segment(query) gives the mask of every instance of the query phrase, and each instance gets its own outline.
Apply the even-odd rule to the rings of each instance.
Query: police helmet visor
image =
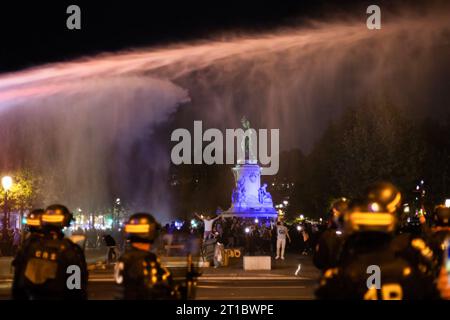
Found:
[[[390,232],[394,231],[396,224],[396,218],[394,214],[376,202],[372,202],[367,206],[356,208],[349,213],[346,220],[351,231],[375,231]]]
[[[56,209],[52,210],[46,210],[46,211],[42,216],[42,222],[53,224],[60,224],[64,222],[66,218],[66,216],[63,210],[59,209]]]
[[[434,218],[438,225],[449,225],[450,223],[450,208],[442,205],[440,206],[438,206],[435,210],[435,214]]]
[[[146,234],[150,233],[151,230],[154,229],[154,225],[146,224],[129,224],[125,225],[125,232],[131,234]]]
[[[35,218],[29,217],[25,219],[25,225],[34,227],[38,227],[41,226],[41,222],[39,218]]]

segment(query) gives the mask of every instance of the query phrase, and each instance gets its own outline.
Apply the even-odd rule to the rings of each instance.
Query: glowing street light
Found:
[[[2,182],[2,186],[5,191],[8,192],[11,188],[13,184],[13,179],[9,176],[4,176],[1,181]]]
[[[3,222],[3,226],[2,231],[3,235],[3,239],[7,239],[7,232],[9,225],[8,209],[7,205],[8,197],[8,192],[11,188],[13,184],[13,179],[9,176],[4,176],[1,180],[2,186],[5,191],[4,209]]]

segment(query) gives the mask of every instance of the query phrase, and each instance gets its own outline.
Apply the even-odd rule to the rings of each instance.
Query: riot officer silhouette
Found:
[[[416,265],[398,254],[393,248],[392,244],[397,226],[396,208],[401,204],[401,195],[395,187],[386,183],[384,190],[380,190],[379,185],[371,187],[367,197],[361,201],[354,201],[349,210],[344,216],[344,230],[346,237],[341,256],[337,267],[326,269],[320,281],[320,285],[316,292],[316,296],[321,299],[363,299],[367,300],[438,299],[440,295],[434,283],[433,277],[419,269]]]
[[[31,235],[24,245],[19,256],[15,260],[16,269],[13,286],[13,298],[19,299],[38,300],[83,299],[87,297],[87,284],[88,274],[84,254],[80,247],[64,236],[63,229],[71,224],[72,215],[65,206],[56,204],[48,207],[45,212],[41,212],[39,232]],[[31,219],[26,222],[30,226],[35,222]],[[36,224],[33,228],[38,227]]]
[[[313,261],[316,267],[322,270],[337,266],[344,239],[343,230],[343,219],[344,215],[348,209],[349,201],[345,198],[341,198],[334,201],[331,207],[329,225],[327,229],[322,234],[319,239],[314,252]]]
[[[153,300],[180,299],[179,294],[174,285],[171,274],[167,269],[162,267],[158,257],[150,251],[158,233],[159,225],[151,214],[144,213],[136,213],[130,217],[129,221],[125,226],[125,231],[129,245],[125,252],[119,259],[115,267],[115,275],[116,283],[120,285],[121,291],[121,298],[127,300],[132,300],[136,299],[143,300]]]

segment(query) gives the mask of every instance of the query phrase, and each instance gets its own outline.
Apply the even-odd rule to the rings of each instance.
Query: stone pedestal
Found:
[[[232,169],[236,184],[232,194],[231,208],[224,212],[223,216],[234,216],[242,218],[265,218],[272,219],[277,217],[277,213],[274,207],[270,193],[266,191],[267,185],[265,184],[261,185],[261,168],[258,164],[249,161],[239,164]]]
[[[269,256],[244,256],[243,259],[243,264],[244,270],[248,271],[249,270],[271,270],[271,257]]]

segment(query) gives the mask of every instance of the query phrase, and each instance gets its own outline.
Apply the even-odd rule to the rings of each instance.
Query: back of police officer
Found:
[[[29,253],[28,253],[31,243],[38,240],[44,236],[42,229],[41,219],[42,215],[45,211],[44,209],[35,209],[30,211],[26,216],[24,227],[26,234],[25,238],[14,259],[12,262],[12,266],[14,267],[14,272],[12,290],[12,298],[16,300],[22,300],[27,299],[25,292],[25,285],[24,281],[20,281],[20,277],[24,272],[23,268],[26,264],[25,260]]]
[[[87,284],[88,274],[84,254],[81,248],[65,237],[62,231],[64,227],[69,226],[72,216],[68,209],[64,206],[60,205],[52,205],[47,208],[41,217],[42,232],[42,236],[32,238],[23,246],[23,255],[17,263],[18,272],[15,281],[17,281],[17,286],[21,288],[21,294],[15,298],[23,298],[31,300],[85,299],[87,296]]]
[[[389,186],[377,195],[367,196],[363,201],[353,203],[349,211],[344,217],[345,232],[347,236],[338,267],[326,270],[320,282],[320,286],[316,292],[317,297],[321,299],[359,299],[376,300],[381,299],[385,300],[394,299],[436,299],[440,296],[431,277],[425,274],[412,263],[406,259],[399,256],[392,246],[396,224],[395,208],[402,199],[396,189]]]
[[[156,221],[152,215],[145,213],[138,213],[131,216],[125,227],[125,231],[129,245],[126,251],[119,259],[115,269],[115,275],[116,283],[120,285],[121,293],[121,298],[127,300],[154,300],[177,299],[178,294],[174,287],[171,274],[168,270],[162,267],[156,255],[150,251],[153,243],[157,236],[157,232],[159,227]]]

